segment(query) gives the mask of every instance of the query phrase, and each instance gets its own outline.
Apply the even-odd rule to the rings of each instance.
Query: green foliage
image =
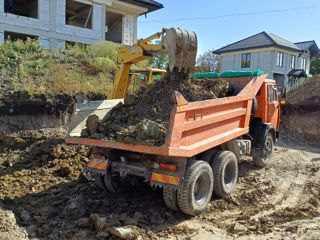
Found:
[[[106,96],[113,83],[114,71],[116,67],[116,63],[117,53],[119,46],[109,42],[100,42],[96,45],[88,46],[82,44],[68,45],[66,50],[46,50],[35,40],[28,39],[27,41],[7,41],[0,44],[0,83],[1,89],[25,90],[31,93],[58,92],[62,91],[69,92],[80,92]],[[10,86],[6,86],[5,82],[9,82]],[[8,78],[11,81],[3,81]]]
[[[202,54],[197,58],[195,71],[198,72],[220,72],[220,59],[219,55],[214,54],[212,50],[208,50],[208,51]]]
[[[160,54],[155,56],[151,58],[150,58],[149,62],[149,66],[154,67],[152,68],[165,69],[168,67],[169,62],[168,55],[166,54]]]
[[[104,57],[98,57],[94,59],[94,65],[99,71],[106,72],[111,72],[115,70],[117,66],[114,61],[113,62],[110,58]]]
[[[106,41],[99,41],[98,44],[94,45],[89,45],[86,50],[87,50],[88,55],[92,56],[93,57],[99,57],[108,58],[115,62],[116,64],[117,60],[117,56],[120,45],[112,42]]]
[[[320,57],[316,57],[318,58],[314,58],[311,60],[310,67],[310,74],[314,75],[316,74],[320,74]]]

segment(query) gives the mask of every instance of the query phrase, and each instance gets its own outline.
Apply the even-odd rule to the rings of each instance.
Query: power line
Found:
[[[230,17],[241,16],[247,16],[261,14],[275,13],[288,12],[303,10],[311,9],[320,8],[320,5],[315,5],[313,6],[299,7],[293,8],[276,10],[272,10],[260,11],[243,13],[229,14],[222,15],[211,17],[204,17],[184,18],[179,18],[174,20],[168,21],[155,20],[145,21],[139,21],[139,23],[160,23],[165,24],[178,22],[185,21],[204,20],[213,20]]]

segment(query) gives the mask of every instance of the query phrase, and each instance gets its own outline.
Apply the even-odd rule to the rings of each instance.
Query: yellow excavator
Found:
[[[128,93],[130,69],[131,65],[150,58],[157,54],[166,53],[168,54],[170,72],[176,67],[180,71],[186,71],[195,65],[195,58],[197,50],[197,41],[195,33],[178,29],[172,28],[170,29],[165,29],[145,39],[140,39],[132,46],[123,46],[119,49],[118,56],[118,61],[120,64],[117,68],[113,88],[108,97],[108,99],[120,99],[125,97]],[[154,39],[160,39],[159,44],[151,44]]]
[[[160,79],[165,75],[166,71],[167,70],[152,68],[131,68],[130,73],[132,84],[132,92],[136,92],[137,91],[142,87],[150,84],[154,81]]]
[[[98,116],[100,119],[104,117],[110,109],[119,103],[127,96],[130,80],[130,69],[131,65],[150,58],[158,54],[168,53],[169,71],[173,71],[175,69],[180,72],[187,72],[189,69],[194,67],[197,51],[197,38],[194,32],[173,28],[165,29],[147,38],[138,40],[133,46],[121,46],[118,52],[118,59],[119,65],[117,68],[112,89],[108,96],[108,100],[100,101],[93,101],[77,103],[72,122],[69,128],[69,136],[81,136],[81,131],[85,126],[87,117],[94,114]],[[155,44],[152,42],[157,39],[161,39]]]

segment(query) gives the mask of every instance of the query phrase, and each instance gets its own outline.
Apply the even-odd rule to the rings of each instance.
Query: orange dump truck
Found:
[[[260,74],[255,76],[231,77],[223,78],[231,83],[237,94],[230,97],[194,102],[188,102],[176,91],[176,104],[171,113],[168,132],[164,145],[159,147],[140,145],[133,145],[105,140],[81,138],[79,133],[84,126],[86,117],[94,113],[102,119],[109,110],[121,100],[112,100],[105,103],[98,102],[82,108],[76,115],[66,143],[87,145],[94,147],[86,170],[92,173],[98,186],[112,192],[120,192],[142,180],[151,185],[163,188],[164,203],[171,209],[178,210],[190,215],[197,215],[206,209],[213,193],[222,197],[228,196],[235,190],[238,174],[238,163],[243,155],[252,156],[254,163],[261,167],[267,165],[273,151],[273,145],[279,134],[279,116],[280,112],[276,84],[274,80],[266,79],[266,75]]]

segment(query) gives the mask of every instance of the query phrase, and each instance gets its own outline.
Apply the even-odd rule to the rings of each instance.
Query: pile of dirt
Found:
[[[205,100],[230,96],[233,94],[233,88],[227,81],[220,79],[188,79],[188,74],[173,71],[169,73],[162,79],[143,89],[134,95],[130,95],[125,98],[124,104],[120,103],[112,109],[106,118],[101,122],[97,123],[98,119],[95,115],[87,119],[87,128],[82,133],[82,137],[102,138],[119,142],[158,146],[163,144],[167,133],[171,111],[172,111],[175,104],[174,92],[178,90],[185,98],[189,102]]]
[[[318,143],[319,145],[320,139],[320,79],[320,75],[317,75],[308,79],[302,84],[296,88],[290,90],[287,95],[286,100],[286,104],[282,108],[281,113],[282,111],[282,122],[287,130],[293,133],[297,133],[302,135],[308,140],[314,143]]]
[[[316,97],[320,97],[320,75],[314,75],[316,76],[310,78],[305,81],[301,85],[296,88],[291,89],[288,93],[286,98],[286,102],[291,105],[298,105],[306,101],[308,101],[308,99]]]
[[[54,95],[50,94],[32,94],[28,92],[24,91],[14,91],[8,92],[0,91],[0,115],[21,115],[25,114],[29,115],[34,114],[43,114],[54,115],[58,117],[67,112],[72,113],[73,109],[74,101],[74,97],[66,93],[59,93]]]

